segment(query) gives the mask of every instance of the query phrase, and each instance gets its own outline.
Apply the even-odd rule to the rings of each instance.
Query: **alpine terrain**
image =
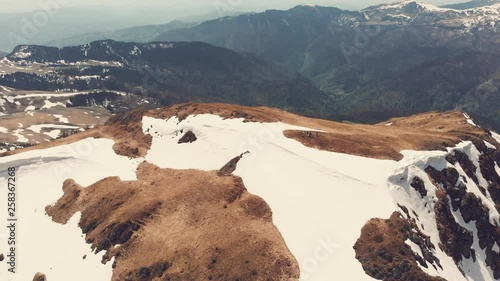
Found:
[[[18,196],[25,201],[18,211],[19,237],[19,279],[28,280],[37,274],[48,280],[446,280],[494,280],[500,278],[500,234],[499,221],[500,199],[500,135],[481,128],[464,112],[429,113],[394,119],[375,125],[352,125],[303,117],[267,107],[246,107],[224,104],[186,104],[154,110],[136,110],[114,116],[104,125],[49,143],[4,153],[0,159],[2,170],[18,166]],[[0,217],[7,217],[6,209],[1,209]],[[7,185],[7,174],[0,183]]]
[[[410,0],[387,3],[377,0],[330,4],[345,7],[366,6],[356,11],[316,5],[325,1],[299,5],[295,0],[271,1],[141,1],[45,0],[1,3],[0,34],[5,34],[0,53],[0,281],[353,281],[500,281],[500,1],[480,0],[466,2],[430,0],[433,4]],[[23,36],[22,40],[12,40],[12,35]]]
[[[435,110],[465,110],[500,131],[499,91],[499,45],[500,3],[496,1],[472,1],[472,5],[444,8],[421,2],[409,0],[369,7],[360,11],[347,11],[336,8],[310,5],[301,5],[286,11],[274,10],[209,21],[193,27],[168,31],[157,37],[157,40],[190,41],[200,41],[242,52],[253,53],[293,71],[297,71],[314,82],[317,87],[330,96],[332,105],[327,109],[330,118],[372,123],[390,118]]]

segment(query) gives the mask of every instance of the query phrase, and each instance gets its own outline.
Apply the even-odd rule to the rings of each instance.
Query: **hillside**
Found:
[[[48,42],[44,44],[48,46],[63,47],[83,45],[96,41],[105,40],[112,40],[124,42],[135,42],[140,43],[154,41],[154,39],[162,33],[175,29],[186,28],[196,25],[195,23],[190,23],[179,21],[173,21],[169,23],[161,25],[152,25],[138,26],[114,31],[89,33],[76,35],[77,36],[60,39]]]
[[[249,52],[276,63],[292,71],[297,71],[313,81],[315,85],[330,96],[334,105],[330,110],[330,118],[367,122],[377,122],[393,117],[436,110],[465,110],[481,119],[487,125],[500,130],[500,117],[497,110],[490,105],[498,103],[498,70],[495,66],[500,49],[496,43],[499,39],[500,5],[496,4],[468,9],[462,11],[438,7],[418,1],[401,1],[396,3],[373,6],[358,12],[340,10],[335,8],[308,5],[296,7],[287,11],[270,10],[262,13],[223,18],[206,22],[194,27],[170,31],[158,36],[158,40],[200,41],[242,52]],[[485,61],[491,62],[483,68]]]
[[[464,10],[481,7],[491,5],[499,2],[496,0],[474,0],[469,2],[446,5],[441,6],[442,8],[446,8],[460,10]]]
[[[176,280],[325,280],[333,278],[360,280],[382,280],[411,280],[414,276],[426,280],[494,280],[500,277],[499,251],[500,169],[500,135],[479,128],[467,114],[460,112],[435,112],[395,119],[376,125],[352,125],[303,117],[279,110],[262,107],[253,108],[224,104],[186,104],[155,110],[137,110],[113,117],[103,126],[46,144],[5,153],[0,158],[2,167],[16,166],[25,188],[19,190],[19,198],[31,198],[18,213],[22,229],[37,228],[36,240],[28,231],[20,232],[23,245],[19,256],[23,265],[18,274],[27,280],[38,274],[45,274],[48,280],[113,280],[154,280],[158,278]],[[57,250],[49,243],[38,241],[59,240]],[[38,156],[47,159],[41,166],[37,160]],[[54,177],[40,177],[52,170]],[[0,210],[0,218],[6,215],[4,210]]]
[[[10,54],[0,62],[0,69],[5,73],[0,75],[0,84],[9,87],[20,90],[57,91],[79,91],[124,92],[165,105],[191,101],[208,102],[228,102],[245,105],[269,105],[309,115],[320,115],[324,113],[323,109],[329,106],[328,97],[314,86],[306,79],[296,73],[285,71],[271,63],[259,59],[254,56],[240,53],[198,42],[188,43],[184,42],[128,43],[107,40],[94,42],[81,46],[60,48],[39,46],[19,46]]]

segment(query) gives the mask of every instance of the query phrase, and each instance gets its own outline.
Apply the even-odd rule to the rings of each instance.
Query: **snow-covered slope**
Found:
[[[495,280],[492,268],[486,264],[487,252],[491,255],[490,260],[498,266],[498,250],[493,250],[499,238],[497,229],[500,224],[499,213],[495,206],[495,200],[498,205],[498,198],[492,197],[492,190],[484,190],[493,182],[490,174],[487,181],[479,169],[486,165],[480,159],[489,153],[493,156],[493,151],[485,152],[480,152],[472,142],[464,142],[446,151],[432,151],[426,152],[404,151],[405,158],[400,162],[400,167],[389,180],[389,189],[395,201],[399,204],[409,209],[409,218],[417,221],[418,229],[430,237],[430,241],[437,247],[432,252],[439,260],[442,268],[430,266],[422,270],[433,276],[440,276],[448,280]],[[459,226],[471,234],[474,242],[466,249],[472,249],[475,254],[468,257],[461,257],[458,266],[454,262],[453,258],[446,254],[447,249],[443,249],[440,245],[449,242],[445,247],[462,247],[464,241],[441,241],[440,232],[446,231],[452,233],[454,230],[444,228],[440,230],[438,225],[442,223],[436,217],[437,210],[436,206],[440,200],[438,193],[444,191],[451,201],[459,202],[460,207],[446,206],[452,209],[453,218]],[[481,218],[487,221],[497,232],[490,233],[483,229],[480,238],[475,220],[465,222],[464,218],[467,212],[473,212],[474,204],[467,202],[466,195],[468,195],[485,208]],[[441,171],[457,171],[456,178],[450,182],[451,186],[447,187],[441,182],[433,182],[432,174],[432,168]],[[464,171],[467,163],[465,159],[469,159],[478,171],[468,174]],[[427,194],[423,196],[417,189],[415,183],[417,178],[422,180],[423,186]],[[497,176],[500,169],[499,163],[493,163]],[[463,194],[455,196],[453,188],[462,190]],[[461,160],[450,160],[451,154],[455,157],[462,156]],[[480,247],[480,241],[487,246]],[[484,235],[491,235],[488,240]],[[422,251],[417,251],[422,257]]]
[[[143,127],[153,135],[153,144],[145,160],[164,168],[214,170],[219,169],[230,159],[246,151],[251,152],[238,163],[238,167],[234,173],[242,178],[249,192],[262,197],[272,208],[276,225],[281,232],[292,253],[298,260],[304,280],[326,280],[332,276],[336,276],[342,279],[371,280],[363,271],[360,264],[353,258],[355,254],[352,248],[364,223],[372,217],[388,217],[396,207],[385,187],[385,183],[391,171],[396,168],[397,162],[371,159],[310,149],[295,141],[284,137],[283,130],[302,129],[280,123],[270,124],[246,123],[237,119],[223,120],[220,116],[207,115],[189,116],[181,122],[175,117],[166,121],[145,117]],[[181,130],[194,132],[199,140],[189,145],[178,145]],[[317,256],[317,247],[323,247],[323,258]]]
[[[141,133],[151,136],[151,144],[145,156],[134,159],[116,155],[112,141],[107,139],[97,140],[91,138],[42,150],[33,150],[0,158],[0,168],[4,171],[11,166],[18,167],[19,233],[19,273],[11,280],[25,280],[31,278],[38,272],[44,272],[49,280],[111,280],[111,264],[101,265],[99,257],[91,253],[76,225],[77,216],[64,226],[54,223],[44,213],[44,208],[55,203],[64,193],[61,188],[65,179],[73,179],[84,187],[107,177],[118,176],[123,180],[136,180],[135,170],[144,160],[159,167],[187,171],[191,169],[206,171],[218,170],[236,156],[241,155],[241,159],[229,167],[234,167],[233,175],[240,176],[249,193],[260,196],[272,209],[273,221],[299,266],[301,274],[300,280],[374,280],[366,272],[365,261],[355,259],[362,255],[352,248],[360,236],[361,228],[372,218],[389,218],[393,212],[398,211],[405,215],[401,208],[407,208],[409,221],[414,219],[421,234],[429,236],[434,248],[408,243],[408,248],[420,253],[429,252],[433,258],[427,268],[418,265],[415,258],[410,266],[433,276],[440,276],[449,280],[494,280],[491,259],[487,255],[497,257],[499,241],[490,242],[500,238],[493,232],[490,238],[484,238],[485,229],[499,231],[499,218],[494,191],[500,187],[499,174],[500,170],[497,147],[489,143],[481,146],[465,140],[446,151],[403,151],[403,160],[382,160],[326,151],[308,147],[296,140],[285,137],[284,131],[297,130],[312,139],[326,132],[326,128],[319,128],[313,125],[305,127],[303,122],[249,122],[244,118],[221,116],[214,114],[193,114],[163,118],[147,112],[140,120]],[[448,253],[451,247],[441,247],[443,230],[454,232],[443,226],[437,207],[446,198],[457,199],[453,186],[460,186],[468,194],[473,194],[486,213],[474,214],[482,224],[477,226],[465,210],[469,207],[467,199],[451,211],[458,225],[472,233],[475,257],[463,258],[457,264]],[[445,168],[456,169],[457,183],[445,178],[442,185],[440,173]],[[400,126],[401,120],[390,126],[376,127],[380,134],[394,130],[393,126]],[[421,196],[422,188],[414,188],[415,177],[420,178],[426,191],[425,196]],[[469,166],[462,166],[465,161],[465,154],[477,168],[472,175]],[[0,220],[6,220],[6,209],[0,209]],[[458,121],[475,130],[464,117]],[[6,186],[6,176],[2,173],[0,187]],[[121,118],[122,125],[136,115]],[[227,225],[227,231],[231,232],[238,225]],[[6,263],[0,265],[0,272],[6,272]],[[6,193],[2,191],[0,201],[5,202]],[[190,138],[185,138],[186,132],[192,132]],[[247,117],[252,113],[238,113]],[[390,265],[380,263],[382,269]],[[1,244],[0,253],[6,251]],[[348,131],[350,125],[342,125]]]
[[[500,3],[492,3],[491,5],[462,10],[458,10],[438,7],[427,3],[409,0],[397,2],[389,4],[383,4],[367,8],[363,12],[372,23],[377,23],[407,25],[447,26],[454,28],[461,28],[468,31],[479,29],[487,29],[496,30],[500,20]]]
[[[101,265],[101,257],[93,254],[90,248],[82,237],[82,233],[78,226],[79,216],[74,216],[67,225],[60,225],[53,222],[45,213],[45,207],[55,202],[63,193],[61,188],[64,181],[69,178],[73,178],[82,185],[88,185],[109,176],[118,176],[124,180],[135,180],[135,170],[139,161],[116,155],[112,149],[113,141],[105,139],[87,139],[79,142],[60,146],[41,151],[34,151],[0,159],[0,167],[1,173],[0,184],[2,191],[0,197],[1,203],[7,201],[8,167],[17,167],[16,183],[17,195],[17,206],[16,213],[17,223],[16,248],[17,263],[15,275],[7,271],[10,251],[5,239],[11,236],[5,227],[0,232],[0,239],[2,243],[0,250],[6,257],[6,261],[0,264],[0,280],[32,280],[37,272],[42,272],[51,280],[111,280],[112,272],[111,264]],[[3,203],[0,211],[0,217],[2,221],[7,222],[7,206]]]

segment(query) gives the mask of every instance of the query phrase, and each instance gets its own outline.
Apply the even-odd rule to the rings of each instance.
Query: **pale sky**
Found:
[[[385,1],[381,0],[282,0],[0,0],[0,13],[24,12],[42,9],[44,5],[57,2],[61,7],[84,6],[107,6],[127,10],[146,11],[150,9],[164,8],[182,12],[182,16],[198,14],[204,11],[210,13],[214,6],[230,8],[236,11],[260,11],[271,8],[282,9],[287,9],[300,4],[313,4],[327,6],[332,6],[347,9],[361,9],[371,5],[387,2],[395,2],[392,0]],[[425,0],[422,2],[428,2],[437,5],[441,5],[453,3],[467,2],[469,0]]]

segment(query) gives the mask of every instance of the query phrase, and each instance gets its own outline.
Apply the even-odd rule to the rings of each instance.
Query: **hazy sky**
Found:
[[[314,4],[328,6],[333,6],[348,9],[360,9],[372,5],[387,2],[395,2],[392,0],[311,0],[181,0],[84,0],[0,0],[0,12],[6,13],[30,11],[39,9],[48,3],[53,3],[58,2],[61,7],[81,6],[107,6],[120,9],[141,11],[161,8],[173,11],[181,16],[192,15],[205,12],[209,13],[213,12],[214,6],[237,11],[259,11],[271,8],[286,9],[299,4]],[[467,2],[469,0],[424,0],[424,2],[429,2],[438,5],[463,2]]]

